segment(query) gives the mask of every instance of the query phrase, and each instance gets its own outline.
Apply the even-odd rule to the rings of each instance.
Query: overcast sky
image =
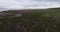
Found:
[[[60,0],[0,0],[0,8],[5,8],[14,9],[18,9],[31,8],[47,8],[56,7],[60,7]]]

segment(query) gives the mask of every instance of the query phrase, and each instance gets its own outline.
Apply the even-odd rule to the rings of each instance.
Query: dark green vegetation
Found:
[[[21,15],[23,16],[17,17],[8,18],[6,17],[7,18],[2,18],[1,17],[0,22],[2,22],[0,25],[0,32],[60,32],[60,9],[47,9],[43,10],[36,10],[30,13],[25,13]]]

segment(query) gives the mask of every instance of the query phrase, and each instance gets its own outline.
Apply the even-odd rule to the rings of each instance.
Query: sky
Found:
[[[0,0],[0,9],[36,9],[34,8],[38,9],[39,7],[39,9],[44,8],[49,8],[60,7],[60,0]]]

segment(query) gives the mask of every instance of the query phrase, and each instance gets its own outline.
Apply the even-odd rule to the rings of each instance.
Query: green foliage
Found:
[[[0,25],[0,29],[2,27],[3,30],[3,25],[4,27],[9,25],[10,24],[16,24],[21,23],[23,24],[19,24],[25,27],[28,32],[30,31],[33,32],[60,32],[60,16],[59,18],[60,14],[60,11],[56,11],[52,10],[52,11],[47,10],[45,11],[41,11],[37,12],[27,13],[22,14],[22,16],[18,17],[6,18],[8,17],[4,18],[2,18],[1,17],[0,22],[2,22]]]

